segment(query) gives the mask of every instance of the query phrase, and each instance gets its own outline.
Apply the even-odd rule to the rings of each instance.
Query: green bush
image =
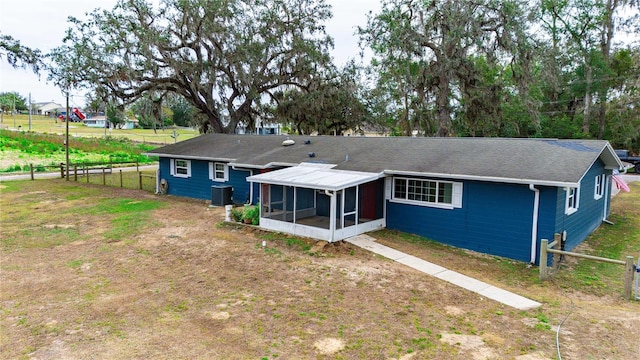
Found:
[[[260,217],[259,208],[259,204],[258,204],[254,206],[245,205],[243,214],[243,218],[245,222],[249,222],[253,225],[258,225],[259,223],[259,215]]]
[[[242,222],[243,220],[244,214],[243,209],[239,208],[233,208],[231,211],[231,216],[232,220],[238,222]]]

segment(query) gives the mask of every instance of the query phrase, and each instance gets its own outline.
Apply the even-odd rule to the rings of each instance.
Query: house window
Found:
[[[445,181],[425,180],[410,178],[394,178],[393,189],[393,201],[411,203],[413,204],[449,208],[461,207],[462,195],[462,183],[447,182]]]
[[[228,181],[228,164],[219,162],[209,162],[209,179],[214,181],[223,182]]]
[[[182,177],[186,178],[191,176],[191,162],[190,160],[178,159],[172,159],[171,174],[176,177]]]
[[[577,188],[572,188],[568,188],[568,189],[566,193],[566,205],[565,212],[568,216],[569,215],[577,211],[578,210],[579,202],[579,189]]]
[[[602,174],[595,177],[595,182],[594,199],[598,200],[599,199],[604,195],[605,182],[606,182],[605,176],[606,175]]]

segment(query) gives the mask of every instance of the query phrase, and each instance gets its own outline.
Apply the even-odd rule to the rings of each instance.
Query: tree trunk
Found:
[[[610,55],[611,51],[611,43],[614,35],[613,14],[619,4],[617,0],[608,0],[606,3],[606,16],[604,20],[604,24],[601,36],[601,50],[607,66],[611,65]],[[598,139],[603,139],[606,122],[606,112],[608,97],[609,86],[608,75],[605,75],[605,87],[602,91],[600,98],[600,101],[598,117]]]
[[[584,115],[582,132],[587,135],[590,134],[590,116],[592,97],[591,91],[592,75],[592,69],[590,65],[586,65],[586,87],[584,101]]]
[[[438,90],[436,94],[436,99],[437,119],[439,128],[435,136],[442,137],[446,137],[451,136],[451,121],[449,107],[449,102],[450,88],[449,81],[446,74],[441,74],[439,78]]]

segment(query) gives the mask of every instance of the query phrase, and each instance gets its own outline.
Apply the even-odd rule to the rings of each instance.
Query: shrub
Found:
[[[259,204],[258,204],[254,206],[246,206],[244,207],[244,211],[243,218],[249,221],[245,221],[245,222],[249,222],[253,225],[258,225],[259,223],[259,215],[260,217],[259,208]]]
[[[242,222],[244,213],[242,209],[240,208],[233,208],[231,211],[231,216],[232,220],[238,222]]]

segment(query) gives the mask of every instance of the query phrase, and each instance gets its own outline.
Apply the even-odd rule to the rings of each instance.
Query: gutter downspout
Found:
[[[537,254],[536,250],[537,240],[537,235],[539,211],[539,195],[540,191],[536,188],[534,184],[529,184],[529,189],[534,192],[534,202],[533,213],[531,237],[531,254],[530,263],[535,263],[536,258]]]
[[[253,205],[254,189],[254,184],[252,181],[250,184],[250,193],[249,204],[252,205]],[[250,174],[250,176],[253,176],[253,170],[249,170]]]
[[[161,193],[160,188],[160,168],[159,166],[156,170],[156,191],[155,193],[156,195]]]
[[[326,195],[330,197],[330,237],[329,242],[333,243],[335,236],[335,226],[336,218],[335,220],[336,203],[335,192],[333,193],[326,189],[325,188],[324,192]]]
[[[605,184],[603,184],[604,186],[605,194],[603,195],[604,199],[603,203],[603,222],[608,223],[610,223],[607,218],[608,218],[608,204],[611,200],[609,186],[610,188],[610,175],[609,177],[608,175],[604,177]]]

